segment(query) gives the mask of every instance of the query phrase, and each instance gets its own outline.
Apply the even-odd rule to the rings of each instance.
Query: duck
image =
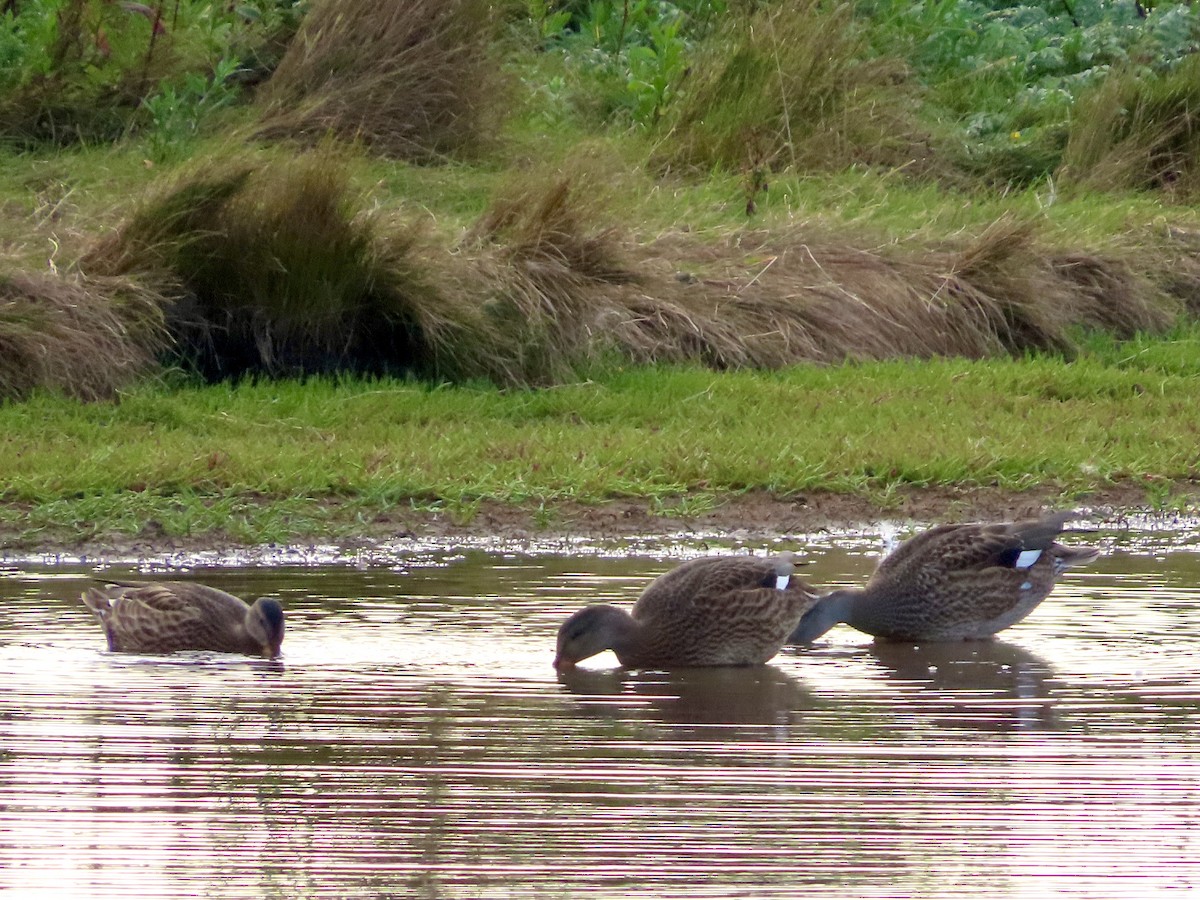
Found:
[[[629,612],[609,604],[590,605],[572,614],[558,629],[554,668],[560,673],[572,671],[577,663],[611,648],[624,668],[658,668],[762,665],[775,656],[819,594],[794,575],[794,559],[790,553],[775,556],[729,555],[701,557],[684,562],[650,582]]]
[[[104,630],[110,652],[167,653],[182,650],[206,650],[275,658],[280,655],[284,631],[284,612],[278,600],[263,596],[250,604],[226,592],[198,583],[174,581],[157,582],[105,581],[105,587],[89,587],[80,597],[97,617]]]
[[[793,644],[811,644],[839,623],[844,623],[884,641],[929,642],[986,639],[1024,619],[1049,595],[1061,574],[1070,567],[1086,565],[1098,558],[1099,550],[1088,547],[1069,547],[1055,542],[1069,521],[1080,517],[1072,510],[1021,521],[1000,523],[944,524],[919,533],[902,543],[880,563],[863,588],[836,589],[824,595],[807,611],[788,641]]]

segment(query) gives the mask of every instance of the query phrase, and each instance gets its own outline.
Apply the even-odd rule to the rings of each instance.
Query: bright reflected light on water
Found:
[[[1200,889],[1200,693],[1195,674],[1200,632],[1200,543],[1195,532],[1101,534],[1107,555],[1088,569],[1072,572],[1042,607],[995,642],[920,647],[879,645],[843,626],[812,649],[792,649],[757,669],[621,672],[602,656],[560,681],[551,668],[555,630],[566,615],[587,602],[631,603],[648,579],[705,546],[656,547],[639,555],[396,546],[376,557],[279,553],[268,560],[53,561],[8,562],[0,571],[0,889],[5,898],[390,898],[1047,896],[1144,897]],[[135,575],[194,578],[248,597],[273,592],[288,610],[284,658],[274,662],[198,653],[163,657],[110,654],[78,594],[92,574]],[[805,577],[819,584],[852,583],[867,576],[883,545],[879,534],[808,541]]]

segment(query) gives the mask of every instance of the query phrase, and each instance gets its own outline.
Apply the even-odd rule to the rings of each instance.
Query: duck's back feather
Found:
[[[104,627],[110,651],[163,653],[181,650],[205,650],[258,654],[261,649],[246,632],[245,623],[248,606],[240,599],[217,589],[189,582],[109,582],[106,588],[90,588],[84,593],[83,600],[97,615]]]
[[[791,561],[782,557],[725,556],[693,559],[662,575],[648,586],[633,608],[632,617],[640,624],[643,637],[637,659],[621,661],[628,665],[759,665],[776,655],[805,611],[815,602],[816,596],[802,581],[791,574]]]

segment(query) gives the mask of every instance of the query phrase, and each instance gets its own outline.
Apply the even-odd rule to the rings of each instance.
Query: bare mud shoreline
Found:
[[[1141,486],[1112,486],[1072,500],[1051,489],[1016,493],[989,487],[912,489],[891,496],[882,504],[862,497],[816,492],[784,499],[759,491],[733,496],[702,512],[684,514],[650,506],[645,500],[615,500],[593,506],[567,502],[535,509],[483,502],[469,513],[397,509],[380,514],[366,523],[338,523],[338,508],[330,510],[334,526],[328,534],[297,532],[288,544],[358,547],[411,538],[451,545],[457,540],[488,541],[506,544],[573,538],[614,541],[652,536],[728,535],[731,540],[757,539],[860,528],[882,521],[924,523],[1003,520],[1032,516],[1048,509],[1077,508],[1096,520],[1118,524],[1131,515],[1174,516],[1174,512],[1151,512]],[[21,532],[14,528],[0,534],[0,555],[61,554],[93,557],[236,550],[257,545],[217,532],[170,536],[151,522],[137,534],[108,533],[92,527],[86,533]],[[1200,505],[1195,485],[1179,485],[1173,497],[1185,497],[1190,511]]]

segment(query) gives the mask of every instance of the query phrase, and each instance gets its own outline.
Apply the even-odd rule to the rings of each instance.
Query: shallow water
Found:
[[[993,643],[880,647],[847,628],[836,629],[814,650],[789,650],[762,669],[621,673],[608,656],[561,682],[551,668],[555,629],[566,614],[588,601],[631,603],[647,579],[684,557],[718,545],[445,549],[401,544],[364,556],[324,550],[271,553],[245,559],[11,560],[0,564],[0,889],[4,897],[455,898],[655,897],[1150,896],[1200,888],[1200,691],[1196,677],[1200,619],[1200,535],[1187,530],[1102,532],[1103,559],[1069,575],[1041,609]],[[284,659],[275,662],[200,654],[161,657],[111,654],[77,594],[94,575],[198,579],[245,596],[275,592],[288,612]],[[882,547],[879,534],[806,539],[810,580],[829,585],[865,578]]]

